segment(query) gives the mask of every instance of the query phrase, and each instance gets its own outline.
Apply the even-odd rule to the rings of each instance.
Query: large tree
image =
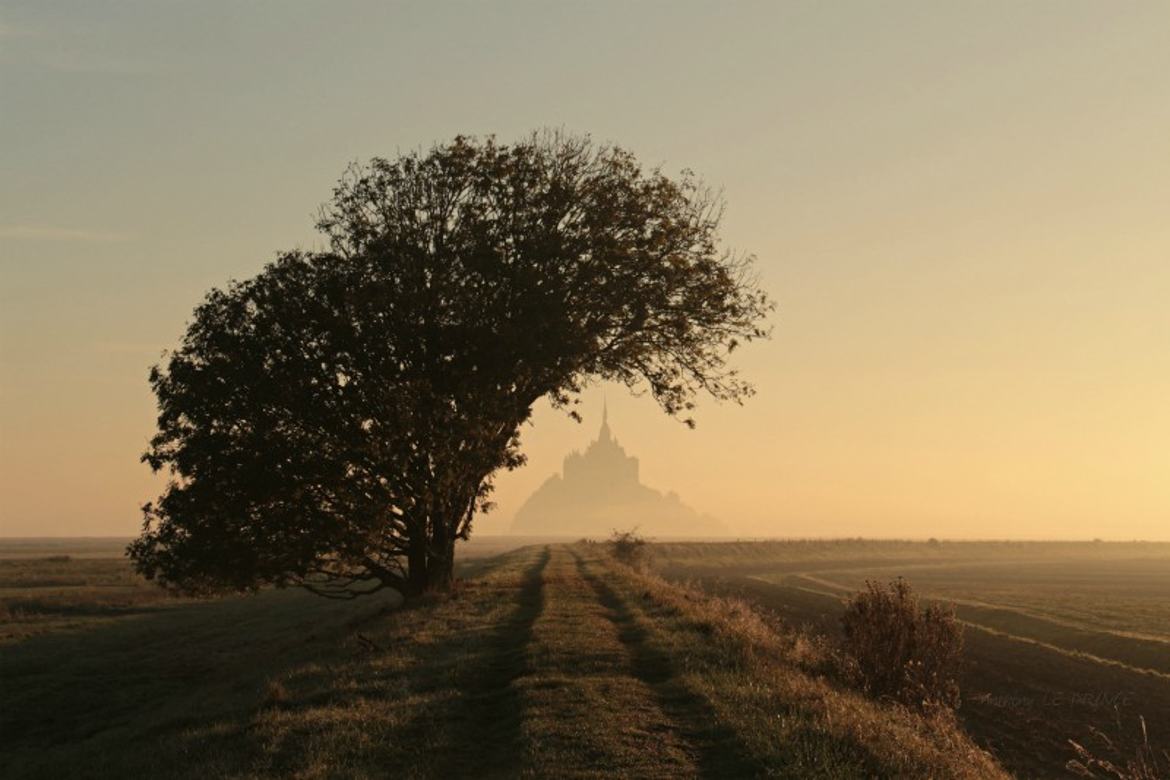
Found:
[[[328,250],[286,253],[255,277],[211,292],[196,311],[180,346],[150,373],[160,410],[157,433],[142,459],[171,476],[162,497],[145,507],[144,529],[128,551],[141,573],[188,593],[298,583],[324,595],[347,599],[388,586],[412,594],[451,583],[456,539],[467,539],[476,512],[487,510],[495,472],[522,464],[518,433],[541,397],[574,415],[580,392],[591,381],[608,379],[651,394],[665,412],[693,425],[689,413],[698,392],[738,403],[753,391],[726,362],[736,344],[764,336],[764,318],[772,306],[751,275],[751,258],[719,247],[720,199],[687,172],[675,178],[641,167],[631,153],[583,138],[543,132],[511,145],[462,137],[428,151],[353,167],[343,177],[318,219]]]

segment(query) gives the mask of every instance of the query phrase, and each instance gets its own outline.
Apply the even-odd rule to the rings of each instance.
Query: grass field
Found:
[[[126,561],[114,558],[74,558],[59,555],[47,558],[0,559],[0,645],[39,634],[86,628],[164,609],[177,602],[164,592],[135,576]]]
[[[456,593],[403,606],[390,596],[339,604],[293,590],[207,601],[161,600],[125,604],[117,614],[82,614],[76,623],[41,624],[34,635],[11,636],[0,650],[5,705],[0,713],[0,775],[6,778],[111,777],[756,777],[997,777],[1001,770],[948,721],[926,719],[861,698],[810,671],[802,636],[778,632],[745,607],[617,566],[599,545],[537,545],[469,562]],[[34,561],[10,566],[10,590],[79,589],[76,593],[140,589],[119,560]]]
[[[1089,727],[1102,729],[1125,750],[1131,750],[1140,732],[1139,716],[1146,717],[1154,742],[1170,746],[1170,545],[1137,543],[924,543],[849,540],[832,542],[781,542],[655,545],[658,564],[673,579],[696,579],[709,590],[738,595],[773,610],[789,624],[835,637],[843,598],[870,580],[886,581],[902,575],[925,597],[952,602],[967,628],[961,721],[977,742],[997,756],[1006,767],[1022,776],[1054,776],[1073,754],[1067,740],[1090,741]]]
[[[190,604],[190,600],[176,599],[134,574],[124,552],[129,539],[115,538],[70,538],[0,539],[0,645],[44,633],[86,629],[148,615],[159,615],[169,608]],[[461,545],[460,556],[466,561],[489,557],[523,545],[544,540],[519,537],[495,537],[487,536]]]

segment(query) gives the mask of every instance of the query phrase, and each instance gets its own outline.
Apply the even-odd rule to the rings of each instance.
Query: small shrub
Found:
[[[610,552],[617,560],[637,570],[644,570],[648,565],[650,556],[648,548],[649,542],[643,537],[638,534],[636,528],[625,531],[614,531],[609,540]]]
[[[905,579],[899,578],[886,585],[867,581],[867,589],[853,596],[847,603],[843,623],[846,661],[849,674],[867,694],[876,698],[889,698],[921,710],[958,707],[959,701],[958,673],[962,648],[962,629],[951,608],[934,605],[922,606]]]

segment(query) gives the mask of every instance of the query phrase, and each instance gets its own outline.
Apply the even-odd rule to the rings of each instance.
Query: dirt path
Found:
[[[720,718],[706,699],[687,688],[680,678],[677,662],[660,641],[653,621],[636,598],[625,597],[610,584],[603,566],[582,556],[578,550],[572,550],[579,573],[591,586],[599,601],[606,609],[608,618],[619,630],[619,637],[630,656],[632,672],[637,679],[653,690],[659,707],[678,727],[680,737],[688,747],[688,753],[697,765],[700,775],[706,777],[749,777],[761,774],[761,769],[749,756],[749,752],[733,731],[719,724]]]
[[[526,653],[527,670],[516,682],[523,711],[524,768],[526,774],[566,777],[610,776],[679,778],[700,776],[698,751],[688,738],[686,728],[663,704],[663,697],[655,685],[656,679],[671,672],[665,663],[655,672],[653,660],[642,653],[643,639],[630,631],[628,618],[613,598],[603,598],[594,578],[586,575],[585,564],[565,547],[550,548],[550,558],[544,572],[544,607],[534,624]]]
[[[671,778],[750,777],[759,773],[739,758],[734,736],[713,729],[714,713],[680,684],[668,653],[656,645],[652,621],[613,587],[608,564],[562,544],[517,551],[465,583],[453,597],[433,605],[404,609],[362,630],[368,645],[348,663],[318,670],[308,686],[289,678],[289,702],[280,710],[264,713],[258,729],[267,746],[256,775],[334,776],[339,755],[349,763],[342,775],[381,777],[380,766],[409,767],[409,777]]]

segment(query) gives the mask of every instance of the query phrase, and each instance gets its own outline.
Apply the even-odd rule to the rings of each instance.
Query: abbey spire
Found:
[[[562,473],[550,476],[516,512],[512,532],[526,534],[560,534],[604,538],[616,528],[638,527],[642,533],[664,536],[711,537],[726,534],[726,529],[714,518],[696,512],[682,503],[676,494],[659,492],[640,483],[638,458],[629,455],[614,437],[608,421],[607,403],[603,408],[601,425],[596,439],[581,452],[573,452],[564,458]]]

